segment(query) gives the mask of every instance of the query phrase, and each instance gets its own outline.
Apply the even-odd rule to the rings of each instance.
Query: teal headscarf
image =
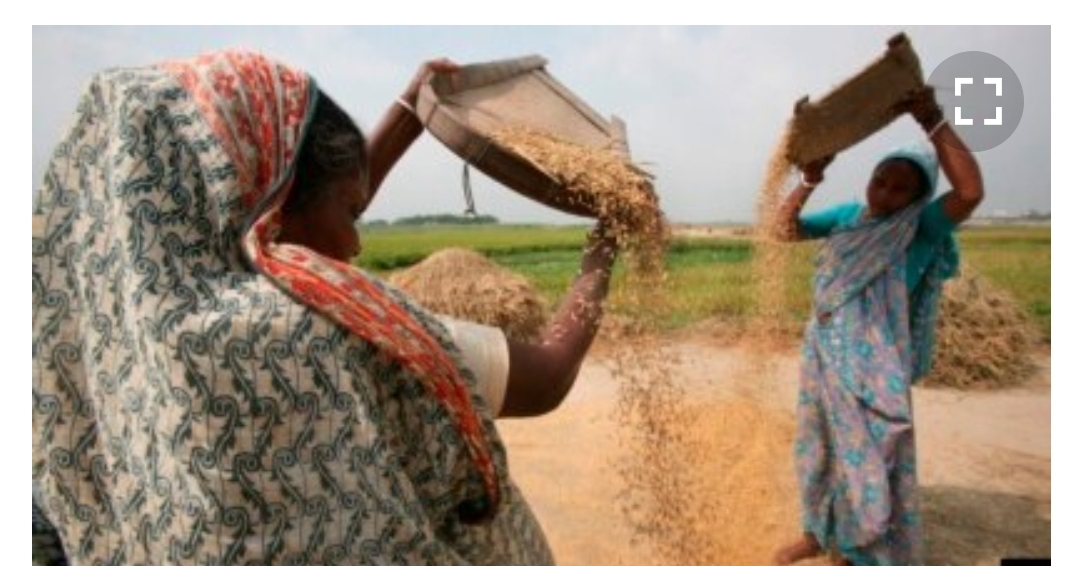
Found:
[[[925,197],[931,199],[936,191],[939,177],[939,163],[934,149],[921,144],[909,144],[892,150],[879,161],[879,165],[884,162],[899,159],[907,161],[917,167],[924,180],[927,182],[929,190]]]

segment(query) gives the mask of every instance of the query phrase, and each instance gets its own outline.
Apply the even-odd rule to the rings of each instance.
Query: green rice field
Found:
[[[555,305],[575,275],[588,226],[557,227],[543,226],[493,225],[465,227],[390,227],[366,229],[362,235],[364,246],[358,265],[382,275],[417,263],[429,254],[445,247],[462,247],[476,250],[502,265],[526,276],[551,305]],[[713,317],[739,319],[748,316],[753,306],[753,290],[750,269],[753,250],[748,240],[723,235],[709,238],[675,237],[667,257],[671,310],[664,325],[673,329]],[[1038,325],[1047,343],[1050,339],[1050,226],[1006,226],[966,227],[959,235],[964,262],[1010,293],[1023,305]],[[814,243],[796,245],[787,275],[790,300],[789,315],[794,324],[803,319],[809,307]],[[625,308],[621,271],[617,273],[610,308],[617,313]]]

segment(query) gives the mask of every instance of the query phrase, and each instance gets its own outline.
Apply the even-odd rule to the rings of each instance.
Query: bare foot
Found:
[[[814,536],[809,533],[804,533],[803,537],[797,541],[780,549],[776,554],[774,559],[777,565],[788,565],[824,554],[823,550]]]

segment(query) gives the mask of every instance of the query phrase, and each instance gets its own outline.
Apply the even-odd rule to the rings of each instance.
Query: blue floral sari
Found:
[[[913,289],[908,283],[909,252],[929,197],[885,219],[862,219],[831,234],[820,252],[814,284],[814,313],[805,330],[797,418],[796,461],[800,483],[804,531],[812,533],[823,547],[837,550],[854,564],[904,565],[921,563],[914,429],[910,385],[927,372],[932,355],[934,319],[942,282],[956,271],[957,255],[952,235],[941,239]],[[936,161],[933,165],[931,182],[936,181]]]

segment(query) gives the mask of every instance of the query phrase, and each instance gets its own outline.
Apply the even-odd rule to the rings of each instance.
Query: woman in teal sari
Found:
[[[831,157],[804,167],[802,181],[787,199],[782,210],[791,239],[824,238],[814,281],[814,311],[806,329],[802,353],[795,456],[801,495],[803,537],[778,551],[776,562],[786,565],[831,551],[841,565],[920,565],[921,557],[911,385],[928,371],[932,353],[934,320],[942,283],[957,271],[958,255],[953,233],[984,197],[981,175],[974,157],[944,119],[930,88],[913,97],[905,106],[928,134],[934,150],[920,145],[901,148],[886,155],[875,167],[866,190],[866,204],[845,204],[810,215],[799,215],[804,204],[821,180]],[[954,189],[935,199],[939,164]]]

